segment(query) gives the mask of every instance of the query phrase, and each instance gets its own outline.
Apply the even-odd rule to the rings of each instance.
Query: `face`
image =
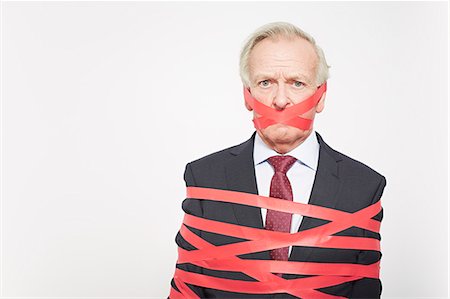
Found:
[[[249,62],[250,92],[254,98],[266,105],[278,110],[282,110],[298,103],[313,95],[317,89],[315,80],[318,58],[312,45],[307,41],[301,38],[286,39],[282,38],[275,40],[266,38],[257,44],[250,53]],[[304,130],[282,124],[275,124],[262,129],[258,129],[257,132],[268,146],[283,154],[291,150],[300,144],[308,137],[312,130]],[[301,116],[305,118],[314,119],[316,113],[320,113],[324,109],[325,92],[316,106]],[[251,107],[246,104],[247,109],[251,111]],[[254,112],[254,117],[261,116]]]

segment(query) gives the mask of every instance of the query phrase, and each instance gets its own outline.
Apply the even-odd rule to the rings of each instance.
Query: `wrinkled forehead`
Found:
[[[318,61],[318,57],[314,47],[310,42],[302,38],[297,37],[295,38],[281,38],[275,39],[271,38],[267,38],[259,42],[252,50],[249,57],[249,69],[251,80],[259,79],[263,77],[276,77],[282,76],[291,79],[314,80]]]

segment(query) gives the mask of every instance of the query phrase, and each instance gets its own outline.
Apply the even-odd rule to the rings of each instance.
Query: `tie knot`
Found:
[[[288,156],[273,156],[269,158],[268,157],[268,162],[274,167],[275,171],[276,172],[280,172],[284,174],[288,173],[287,172],[291,167],[297,160],[297,159],[291,156],[287,155]]]

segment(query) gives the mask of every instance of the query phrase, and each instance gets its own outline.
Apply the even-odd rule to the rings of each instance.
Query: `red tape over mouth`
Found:
[[[253,97],[248,89],[244,87],[244,98],[247,104],[257,113],[262,116],[253,119],[253,122],[256,129],[263,129],[271,125],[278,123],[296,127],[302,130],[308,130],[312,128],[313,120],[299,116],[307,112],[317,105],[321,97],[328,87],[326,82],[319,87],[313,95],[299,103],[287,108],[283,110],[277,110],[265,105]]]
[[[242,192],[196,187],[187,187],[187,198],[234,203],[292,213],[331,221],[323,225],[292,234],[265,230],[264,228],[253,228],[206,219],[192,215],[186,214],[180,231],[181,237],[198,249],[190,251],[178,248],[179,257],[176,264],[189,263],[197,266],[214,270],[242,272],[258,281],[246,281],[221,278],[185,271],[176,267],[174,278],[175,283],[180,292],[171,287],[170,298],[199,298],[186,284],[232,292],[255,294],[265,294],[286,293],[302,298],[335,299],[342,297],[326,294],[317,290],[323,288],[357,280],[365,277],[372,278],[379,278],[379,262],[368,265],[345,263],[330,263],[240,259],[237,255],[259,252],[287,246],[303,246],[325,248],[366,250],[380,251],[379,239],[332,235],[351,227],[357,227],[378,233],[380,228],[380,222],[371,218],[381,212],[381,201],[353,213],[313,205],[294,202]],[[189,230],[185,225],[200,230],[248,240],[219,246],[215,246]],[[317,276],[288,280],[271,273],[282,273]]]

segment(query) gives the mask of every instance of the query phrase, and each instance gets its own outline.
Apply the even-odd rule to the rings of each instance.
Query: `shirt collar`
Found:
[[[315,171],[317,167],[319,155],[319,145],[315,131],[313,130],[303,143],[298,146],[285,155],[290,155],[296,158],[298,162],[303,164]],[[257,132],[255,135],[254,150],[253,154],[255,166],[266,161],[269,157],[273,156],[277,156],[282,155],[267,146],[261,138]]]

